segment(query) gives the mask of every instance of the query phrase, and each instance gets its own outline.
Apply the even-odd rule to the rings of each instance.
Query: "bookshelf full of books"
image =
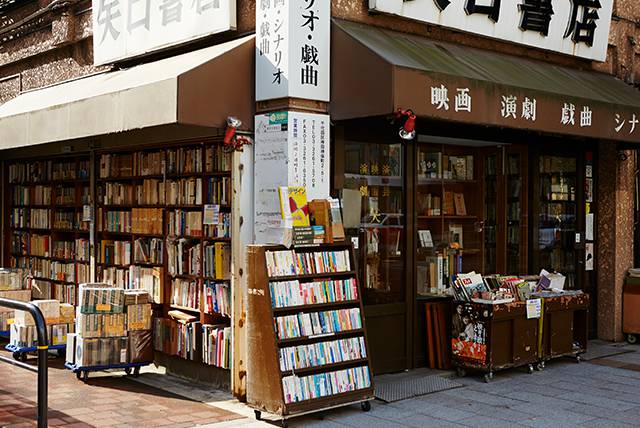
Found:
[[[226,369],[230,368],[231,265],[231,154],[224,151],[221,145],[213,142],[199,142],[133,151],[118,151],[101,155],[98,160],[98,233],[101,237],[99,280],[126,288],[142,288],[147,290],[162,317],[155,319],[154,349],[168,355]]]
[[[361,402],[365,411],[369,408],[368,401],[374,396],[361,298],[352,246],[344,244],[325,244],[315,246],[294,248],[253,246],[248,249],[249,277],[249,354],[262,356],[248,360],[248,369],[250,374],[247,399],[259,418],[261,411],[277,414],[285,420],[298,414],[317,411],[332,407]]]
[[[9,249],[8,266],[24,269],[33,277],[32,298],[37,299],[55,299],[63,303],[77,304],[77,284],[90,281],[89,223],[82,221],[83,206],[91,204],[89,176],[90,168],[88,156],[78,155],[26,161],[16,161],[8,164],[7,173],[10,206],[7,222],[10,232],[7,237]]]
[[[417,187],[416,204],[418,263],[418,280],[417,293],[423,295],[440,294],[447,286],[451,277],[457,273],[481,269],[483,260],[483,193],[479,176],[479,153],[476,147],[455,146],[427,143],[423,143],[418,146],[416,183]]]

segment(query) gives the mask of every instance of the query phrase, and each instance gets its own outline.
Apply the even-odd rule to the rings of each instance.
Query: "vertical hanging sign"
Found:
[[[258,0],[256,6],[256,100],[261,101],[289,97],[329,102],[330,56],[330,2],[326,0]]]

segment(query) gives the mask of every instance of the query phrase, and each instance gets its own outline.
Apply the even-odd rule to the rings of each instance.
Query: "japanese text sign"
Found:
[[[94,63],[97,65],[109,63],[196,39],[235,28],[236,22],[236,7],[235,0],[93,0],[93,29]]]
[[[440,25],[485,36],[594,60],[604,61],[606,56],[613,4],[613,0],[414,0],[410,1],[396,0],[369,0],[369,7],[373,11],[393,14],[436,25]]]
[[[326,0],[256,0],[256,99],[260,101],[288,97],[292,97],[329,102],[330,56],[330,2]]]

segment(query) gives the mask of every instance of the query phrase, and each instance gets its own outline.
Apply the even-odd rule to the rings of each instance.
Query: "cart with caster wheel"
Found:
[[[7,345],[6,344],[5,349],[11,352],[14,359],[22,362],[26,361],[28,353],[37,353],[38,349],[36,346],[30,347],[18,347],[11,343]],[[64,357],[66,350],[66,344],[62,344],[60,345],[52,345],[48,346],[48,351],[56,351],[57,357]]]
[[[588,322],[589,294],[580,294],[562,295],[551,297],[547,296],[543,297],[543,318],[541,324],[541,345],[539,351],[539,366],[544,367],[547,361],[557,358],[566,357],[574,358],[577,364],[581,361],[581,355],[587,351],[588,335]]]
[[[73,372],[79,380],[87,381],[89,377],[89,372],[95,372],[113,370],[119,369],[124,370],[126,375],[135,377],[139,376],[141,367],[147,366],[151,364],[150,362],[140,363],[129,363],[105,365],[89,366],[81,366],[67,362],[66,361],[65,367]]]
[[[483,374],[485,382],[490,382],[497,371],[524,366],[529,374],[533,373],[538,361],[537,347],[538,343],[538,319],[527,319],[526,302],[516,302],[496,304],[476,303],[461,301],[453,301],[452,362],[456,369],[459,376],[464,376],[470,372],[477,372]]]

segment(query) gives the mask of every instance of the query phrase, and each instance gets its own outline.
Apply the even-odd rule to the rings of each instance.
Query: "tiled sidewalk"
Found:
[[[87,383],[77,380],[74,374],[62,366],[62,358],[50,359],[49,380],[49,426],[86,427],[157,427],[162,426],[187,427],[237,419],[240,415],[195,401],[128,379],[124,379],[121,375],[109,376],[92,373]],[[37,406],[36,402],[37,378],[35,373],[4,363],[0,363],[0,427],[26,427],[35,426],[36,422]],[[3,351],[2,355],[11,356]],[[34,357],[30,361],[35,362]]]

